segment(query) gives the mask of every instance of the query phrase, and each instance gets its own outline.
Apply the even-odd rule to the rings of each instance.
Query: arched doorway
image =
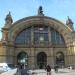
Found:
[[[37,66],[41,69],[45,68],[45,67],[47,64],[47,54],[46,56],[45,52],[41,52],[37,54]]]
[[[21,68],[25,68],[27,65],[28,60],[28,56],[27,53],[23,52],[20,52],[17,56],[17,62],[20,67]]]
[[[63,52],[57,52],[56,57],[56,64],[61,66],[64,65],[65,65],[64,56]]]

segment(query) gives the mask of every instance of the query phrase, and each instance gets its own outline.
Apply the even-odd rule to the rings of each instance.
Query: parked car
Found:
[[[13,64],[1,63],[0,64],[0,71],[8,71],[16,68]]]

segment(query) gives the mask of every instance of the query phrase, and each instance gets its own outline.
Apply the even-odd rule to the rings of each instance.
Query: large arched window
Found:
[[[65,43],[63,38],[61,34],[55,30],[56,29],[51,28],[51,40],[52,44],[64,44]]]
[[[30,44],[31,42],[31,28],[28,28],[19,33],[15,41],[16,44]]]
[[[34,45],[38,45],[41,46],[40,44],[48,45],[48,44],[57,44],[58,46],[59,44],[65,44],[64,39],[63,39],[62,35],[53,28],[52,27],[46,26],[45,25],[33,26],[33,27],[30,27],[23,30],[23,31],[20,32],[17,36],[15,40],[15,44],[21,44],[22,45],[23,44],[23,45],[31,45],[33,43]],[[49,36],[49,33],[51,36]],[[51,40],[50,40],[51,39]],[[50,41],[50,42],[49,42]]]

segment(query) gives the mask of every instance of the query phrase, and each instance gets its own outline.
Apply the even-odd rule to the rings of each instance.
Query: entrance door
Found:
[[[37,59],[37,66],[41,69],[45,68],[45,67],[47,64],[47,54],[46,56],[45,52],[40,52],[39,54],[38,52]]]
[[[56,57],[56,64],[61,66],[65,64],[64,61],[65,63],[64,58],[64,54],[61,52],[57,52]]]
[[[27,64],[28,57],[27,53],[23,52],[20,52],[17,57],[17,61],[20,68],[25,68]]]

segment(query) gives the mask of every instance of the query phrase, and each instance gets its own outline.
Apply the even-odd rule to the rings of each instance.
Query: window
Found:
[[[63,52],[57,52],[56,57],[56,64],[59,65],[64,65],[65,63],[64,64],[65,60],[64,62],[64,56]]]
[[[52,44],[64,44],[64,40],[61,34],[58,33],[60,32],[58,32],[52,28],[51,31],[51,40]]]
[[[48,37],[48,27],[46,26],[43,26],[39,27],[34,27],[34,44],[39,44],[44,43],[45,44],[49,42]]]
[[[27,28],[29,29],[26,29],[19,33],[19,34],[16,39],[15,43],[18,44],[30,44],[31,42],[31,28]]]
[[[30,45],[31,44],[31,40],[36,46],[36,44],[40,44],[38,45],[43,44],[47,44],[45,45],[49,44],[49,39],[50,38],[51,38],[51,42],[50,43],[55,44],[64,44],[64,40],[61,34],[58,32],[53,28],[47,26],[41,25],[43,26],[36,26],[27,28],[20,32],[17,36],[15,40],[15,44],[19,44],[23,45],[21,44]],[[51,36],[49,37],[49,31],[51,33]],[[49,30],[49,29],[50,29],[51,30]],[[33,34],[33,35],[32,36],[32,34]],[[32,37],[33,37],[33,38],[32,39]],[[33,40],[34,41],[32,41],[32,40]]]
[[[18,63],[19,64],[23,64],[27,65],[28,60],[28,56],[27,53],[23,52],[20,52],[17,57]]]

